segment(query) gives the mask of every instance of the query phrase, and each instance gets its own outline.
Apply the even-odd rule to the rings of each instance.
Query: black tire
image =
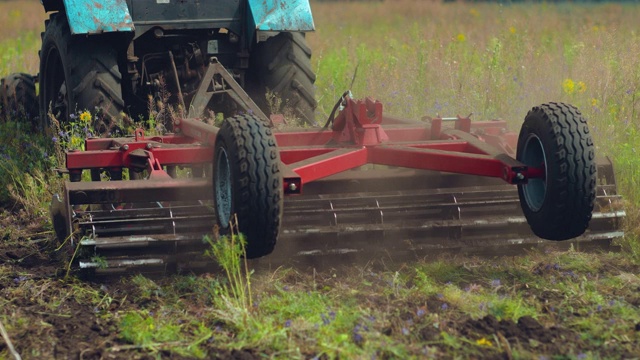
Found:
[[[213,169],[213,189],[217,222],[222,234],[226,234],[231,230],[229,225],[235,213],[238,220],[239,231],[244,234],[247,240],[246,254],[247,258],[256,258],[270,254],[275,246],[281,222],[283,207],[283,185],[279,167],[280,158],[271,129],[262,121],[254,115],[237,115],[224,121],[219,130],[216,139]]]
[[[40,126],[44,131],[50,127],[49,112],[60,122],[69,121],[70,115],[80,111],[88,110],[92,113],[94,130],[100,135],[109,133],[117,126],[125,106],[122,95],[122,77],[118,67],[117,53],[104,34],[88,37],[80,35],[72,36],[64,13],[54,13],[46,23],[46,29],[42,36],[42,47],[40,53],[40,95]]]
[[[314,84],[316,77],[310,62],[311,50],[308,46],[303,33],[291,32],[283,32],[256,45],[251,51],[250,68],[247,75],[245,88],[251,97],[267,115],[271,114],[266,96],[267,89],[271,91],[283,101],[283,105],[287,106],[294,110],[296,116],[305,123],[315,125],[314,112],[317,106]]]
[[[0,79],[0,99],[2,108],[2,116],[8,119],[14,119],[25,120],[36,130],[39,112],[38,101],[35,84],[36,80],[34,76],[22,73],[14,73]]]
[[[523,211],[532,230],[539,237],[550,240],[566,240],[579,236],[585,232],[592,216],[596,194],[596,167],[594,145],[587,123],[578,109],[571,105],[560,103],[548,103],[533,108],[527,115],[520,131],[517,148],[517,159],[527,165],[537,167],[544,165],[546,172],[545,179],[530,179],[528,184],[518,185],[519,198]]]

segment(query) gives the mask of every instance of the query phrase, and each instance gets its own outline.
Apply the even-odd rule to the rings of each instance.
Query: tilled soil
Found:
[[[130,282],[110,279],[106,282],[91,282],[87,280],[64,279],[65,265],[51,244],[53,235],[46,227],[35,225],[37,221],[22,225],[13,214],[3,212],[1,221],[5,230],[0,241],[0,314],[13,322],[10,338],[18,352],[26,359],[81,359],[182,358],[175,353],[159,350],[150,352],[124,341],[113,318],[103,316],[104,312],[113,313],[139,310],[145,307],[144,298],[129,296],[137,291]],[[447,348],[440,345],[442,330],[471,339],[489,339],[493,344],[483,357],[506,359],[514,358],[511,348],[524,349],[532,353],[551,354],[577,354],[586,350],[598,352],[603,358],[635,358],[640,354],[619,348],[598,350],[583,340],[580,333],[558,322],[543,323],[529,316],[520,317],[517,321],[499,320],[491,314],[475,319],[462,314],[453,316],[449,314],[439,330],[429,325],[422,327],[417,335],[418,340],[436,346],[439,350],[438,357],[448,358]],[[210,358],[229,359],[263,359],[265,350],[250,349],[238,350],[219,349],[205,346]],[[537,294],[538,298],[552,307],[563,300],[562,294],[549,292]],[[428,302],[432,312],[444,312],[446,304],[435,297]],[[96,297],[107,286],[111,297],[99,300],[100,312],[96,306]],[[0,340],[0,354],[9,354],[6,342]],[[640,298],[630,293],[628,301],[640,303]],[[393,336],[394,328],[381,331],[384,335]],[[640,323],[632,330],[640,334]],[[371,303],[376,304],[375,298],[363,299]],[[415,315],[406,312],[407,320]],[[398,321],[407,321],[400,314]],[[416,304],[404,304],[409,309]],[[380,306],[389,306],[381,301]]]

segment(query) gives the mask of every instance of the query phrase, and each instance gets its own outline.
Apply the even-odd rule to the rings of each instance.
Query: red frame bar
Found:
[[[545,168],[531,168],[513,159],[517,135],[506,130],[506,121],[493,121],[473,122],[467,117],[447,118],[426,118],[422,123],[382,116],[382,103],[369,99],[358,101],[348,98],[343,103],[344,108],[335,119],[331,129],[281,132],[274,133],[280,152],[285,193],[301,193],[301,185],[335,174],[364,165],[368,163],[500,178],[509,183],[524,183],[530,178],[540,178],[545,176]],[[86,144],[87,151],[67,153],[67,170],[76,175],[84,169],[106,168],[113,169],[130,167],[134,164],[140,167],[140,158],[147,157],[147,168],[154,178],[163,179],[166,175],[161,166],[211,163],[214,157],[213,150],[218,128],[194,119],[178,119],[174,124],[175,134],[145,138],[143,130],[136,130],[135,137],[111,139],[87,139]],[[388,126],[381,126],[386,122],[393,124]],[[453,126],[445,127],[449,121]]]

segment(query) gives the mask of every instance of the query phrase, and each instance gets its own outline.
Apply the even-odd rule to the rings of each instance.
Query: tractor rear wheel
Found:
[[[23,73],[14,73],[0,79],[0,99],[2,107],[2,115],[13,119],[26,120],[35,129],[38,117],[38,101],[35,84],[36,80],[34,76]]]
[[[576,237],[584,233],[587,228],[592,215],[596,194],[596,165],[593,141],[586,121],[577,108],[569,104],[557,103],[549,103],[535,107],[527,114],[519,135],[517,149],[517,160],[532,167],[545,167],[545,178],[529,179],[527,184],[518,185],[519,198],[523,211],[532,230],[539,237],[550,240],[564,240]]]
[[[296,116],[305,124],[315,124],[314,112],[317,105],[314,84],[316,77],[312,69],[310,60],[311,56],[311,50],[308,46],[304,34],[297,32],[283,32],[260,43],[251,51],[250,68],[247,74],[247,82],[245,87],[248,93],[267,115],[272,114],[271,110],[278,113],[283,109],[270,109],[267,91],[271,91],[275,96],[280,98],[283,106],[293,109]]]
[[[247,238],[246,254],[247,258],[255,258],[267,255],[272,252],[275,246],[280,226],[283,209],[283,188],[279,165],[280,159],[275,140],[270,128],[261,120],[253,114],[235,116],[224,121],[219,130],[216,138],[213,169],[213,190],[217,223],[222,234],[229,234],[234,215],[237,216],[238,230]]]
[[[87,110],[93,114],[93,128],[99,134],[106,134],[113,131],[117,125],[125,106],[122,95],[121,76],[117,61],[117,53],[104,34],[93,37],[76,36],[72,35],[64,13],[54,13],[46,23],[46,29],[42,36],[42,47],[40,53],[40,125],[43,131],[50,127],[49,114],[61,122],[68,122],[76,112]]]

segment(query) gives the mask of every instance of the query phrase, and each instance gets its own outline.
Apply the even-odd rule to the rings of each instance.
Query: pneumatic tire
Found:
[[[224,121],[219,130],[216,138],[213,169],[213,183],[214,203],[217,223],[222,234],[229,234],[234,213],[237,217],[239,230],[247,239],[246,258],[256,258],[270,254],[275,246],[281,222],[283,207],[283,191],[282,178],[279,167],[280,159],[275,139],[270,128],[261,120],[254,115],[247,114],[233,117]]]
[[[36,82],[35,76],[23,73],[14,73],[0,79],[0,96],[2,116],[6,118],[26,120],[34,130],[37,126],[39,111],[38,101],[35,84]]]
[[[40,91],[39,95],[40,109],[40,126],[44,132],[50,125],[49,113],[61,122],[68,122],[73,114],[87,109],[93,116],[93,127],[97,134],[104,135],[114,130],[117,126],[125,106],[122,94],[122,76],[118,66],[116,49],[109,42],[106,34],[90,36],[72,35],[64,13],[60,12],[52,14],[46,24],[45,31],[42,35],[42,47],[40,53]]]
[[[250,63],[250,68],[248,72],[245,87],[248,93],[267,115],[271,114],[266,96],[267,90],[271,91],[282,100],[284,105],[294,110],[296,116],[305,123],[315,125],[314,112],[317,106],[314,84],[316,76],[311,66],[311,51],[303,33],[295,32],[284,32],[257,44],[251,52]],[[283,109],[274,109],[275,112]]]
[[[532,167],[544,166],[545,176],[539,179],[529,179],[527,184],[518,185],[519,198],[525,216],[533,232],[539,237],[550,240],[566,240],[582,235],[587,228],[591,219],[596,195],[596,167],[594,145],[587,123],[578,109],[572,105],[560,103],[548,103],[533,108],[527,114],[519,135],[517,149],[517,160]]]

